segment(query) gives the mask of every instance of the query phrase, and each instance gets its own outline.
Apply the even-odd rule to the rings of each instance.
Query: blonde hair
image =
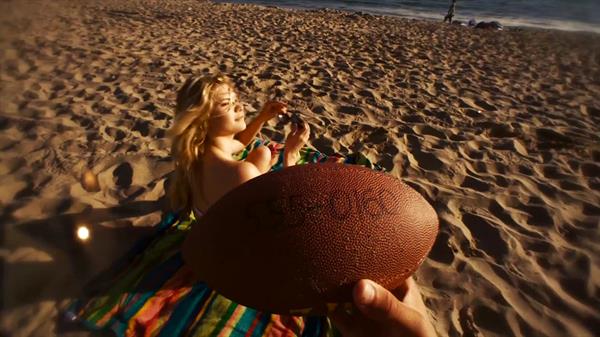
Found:
[[[192,210],[192,182],[200,180],[193,177],[201,172],[194,169],[194,164],[198,162],[204,152],[204,144],[207,133],[210,114],[215,105],[213,94],[216,87],[223,84],[233,87],[231,80],[224,75],[218,74],[214,76],[194,77],[189,78],[178,91],[175,112],[175,120],[167,134],[172,140],[171,155],[175,163],[175,170],[168,191],[168,195],[173,209],[188,211]]]

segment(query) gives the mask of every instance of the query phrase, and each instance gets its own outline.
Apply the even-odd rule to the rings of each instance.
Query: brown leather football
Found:
[[[183,245],[182,252],[185,261],[198,277],[224,296],[238,303],[266,312],[282,314],[315,315],[325,314],[339,304],[352,302],[352,288],[359,279],[371,279],[389,289],[396,288],[415,271],[430,251],[438,231],[438,219],[435,211],[420,194],[391,175],[360,166],[327,163],[299,165],[259,176],[235,188],[212,206],[193,227]]]

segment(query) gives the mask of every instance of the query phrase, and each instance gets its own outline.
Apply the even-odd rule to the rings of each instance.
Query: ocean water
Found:
[[[457,0],[454,20],[467,21],[471,19],[478,21],[489,21],[496,20],[507,26],[513,26],[532,27],[600,33],[600,0]],[[342,1],[320,0],[303,0],[299,1],[281,0],[254,0],[246,1],[228,0],[223,2],[252,3],[285,7],[308,9],[329,8],[405,17],[432,19],[441,21],[447,13],[451,0],[350,0]]]

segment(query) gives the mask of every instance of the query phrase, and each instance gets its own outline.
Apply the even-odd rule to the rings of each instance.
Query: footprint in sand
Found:
[[[489,191],[491,187],[490,184],[474,177],[467,175],[464,179],[460,186],[462,187],[471,189],[480,192],[485,192]]]
[[[464,108],[472,108],[480,110],[484,110],[492,112],[498,110],[495,106],[480,99],[476,99],[474,100],[470,98],[463,98],[459,99],[459,107]]]
[[[444,163],[438,159],[434,154],[428,152],[424,152],[419,150],[411,151],[412,155],[417,162],[419,168],[430,171],[438,171],[442,169],[444,165]]]
[[[340,106],[338,110],[340,113],[347,114],[351,115],[358,116],[363,114],[363,110],[360,108],[356,106]]]
[[[387,138],[379,142],[373,142],[377,151],[379,159],[377,160],[377,164],[378,164],[388,171],[392,171],[396,165],[395,161],[397,160],[396,155],[400,152],[396,146],[393,141],[386,137]]]
[[[417,114],[411,113],[406,113],[408,114],[404,114],[399,118],[403,121],[407,123],[424,123],[424,120],[422,116]]]
[[[454,258],[454,253],[450,246],[449,239],[450,241],[450,235],[444,231],[440,231],[433,246],[428,258],[435,260],[435,261],[449,265],[453,262]]]
[[[368,142],[374,144],[381,144],[385,142],[388,138],[388,132],[385,128],[379,127],[378,128],[374,128],[372,131],[368,132],[367,141]]]
[[[145,137],[149,135],[151,126],[149,121],[143,120],[137,120],[132,128],[132,131],[136,131],[140,133],[141,136]]]
[[[553,228],[555,225],[553,217],[550,214],[546,207],[538,205],[534,205],[520,204],[517,208],[527,213],[528,218],[527,223],[537,227],[548,228]]]
[[[490,221],[477,215],[466,212],[462,214],[462,221],[470,231],[477,247],[485,252],[497,261],[501,263],[507,254],[508,254],[509,248],[507,243],[500,233],[499,229],[492,225]]]
[[[133,168],[131,164],[127,162],[124,162],[119,165],[113,170],[113,174],[114,184],[120,188],[125,189],[131,186],[133,178]]]
[[[0,162],[0,176],[10,174],[16,171],[20,168],[24,166],[26,163],[25,159],[21,157],[15,157],[13,158],[3,158]]]
[[[499,335],[504,335],[507,331],[512,331],[511,326],[508,322],[507,313],[503,310],[498,311],[493,309],[488,306],[482,305],[478,305],[473,308],[473,318],[476,325],[481,328],[490,331]]]
[[[444,163],[435,156],[435,154],[421,150],[421,138],[416,136],[412,134],[404,134],[404,140],[407,145],[409,152],[409,158],[412,157],[411,161],[412,163],[416,162],[416,166],[421,169],[429,171],[439,171],[444,167]]]
[[[594,177],[595,178],[600,178],[600,165],[594,164],[596,163],[592,163],[586,162],[588,163],[583,163],[581,166],[581,171],[583,175],[584,176],[590,178]]]
[[[112,113],[114,108],[114,106],[106,104],[102,102],[94,102],[96,103],[92,104],[92,111],[93,111],[102,115],[108,115]]]
[[[566,191],[582,191],[586,189],[581,185],[573,182],[571,179],[575,179],[573,176],[572,178],[568,180],[564,180],[560,181],[559,186],[560,184],[560,188]]]
[[[413,125],[413,129],[416,134],[432,136],[439,139],[447,139],[445,133],[429,125],[425,124],[418,124],[414,126]]]
[[[573,146],[575,143],[575,139],[570,138],[559,132],[552,129],[546,128],[539,128],[535,130],[536,137],[537,135],[538,147],[540,149],[560,149]]]
[[[582,202],[582,214],[589,216],[600,216],[600,207],[590,204],[586,202]]]
[[[123,131],[119,129],[108,126],[107,126],[104,131],[105,133],[111,137],[116,141],[119,141],[125,138],[126,137],[126,133]]]
[[[331,155],[335,153],[336,153],[336,151],[334,147],[334,142],[330,138],[325,135],[317,138],[312,141],[312,145],[321,152],[327,155]]]

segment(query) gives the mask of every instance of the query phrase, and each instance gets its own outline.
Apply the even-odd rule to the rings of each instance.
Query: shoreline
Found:
[[[462,15],[459,10],[459,15],[455,17],[455,21],[460,21],[467,24],[470,19],[476,19],[477,22],[486,21],[497,21],[501,23],[505,29],[524,29],[545,30],[566,32],[581,33],[600,34],[600,25],[595,25],[575,21],[543,19],[542,23],[531,23],[536,18],[520,18],[498,17],[486,15],[478,17],[475,15]],[[409,10],[401,10],[405,13],[397,13],[387,10],[378,10],[375,8],[364,7],[346,8],[326,7],[278,4],[272,4],[247,2],[212,1],[216,3],[246,4],[292,10],[311,11],[316,11],[325,10],[346,12],[360,14],[365,14],[398,18],[412,20],[421,20],[429,22],[438,22],[442,23],[445,13],[440,14],[432,12],[425,14],[421,14],[417,11]]]

